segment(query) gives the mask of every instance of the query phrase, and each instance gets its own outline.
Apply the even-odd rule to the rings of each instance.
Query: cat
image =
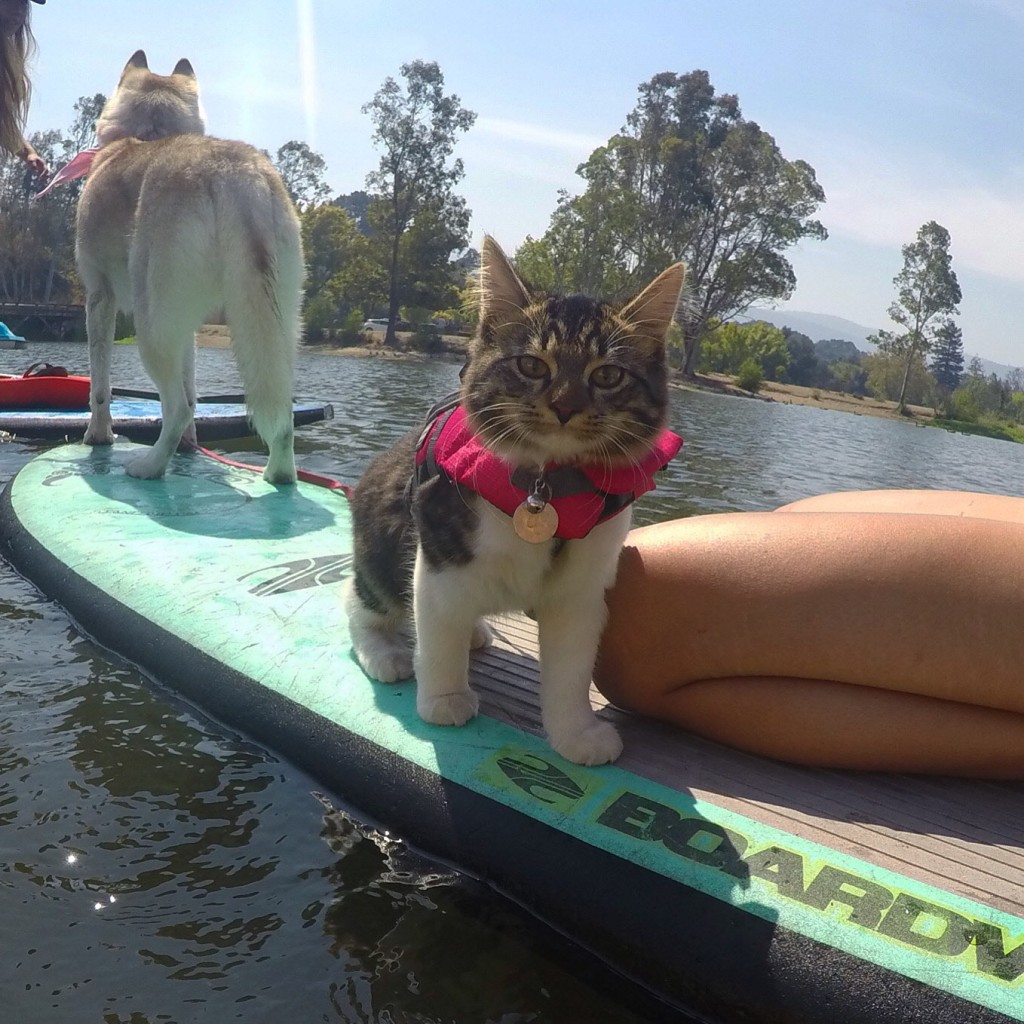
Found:
[[[478,700],[468,683],[468,652],[492,642],[485,615],[526,609],[538,619],[542,722],[551,747],[570,761],[591,766],[615,760],[623,747],[615,727],[595,714],[588,699],[591,676],[606,613],[604,593],[614,580],[620,551],[630,526],[632,497],[654,487],[651,475],[677,453],[681,440],[664,429],[669,408],[665,338],[677,308],[684,276],[682,263],[669,267],[633,300],[617,305],[581,296],[546,295],[532,288],[518,274],[492,237],[485,237],[482,249],[480,320],[462,372],[459,398],[424,430],[414,429],[370,462],[353,492],[354,572],[345,600],[354,653],[368,676],[386,683],[416,676],[418,713],[426,722],[459,726],[477,715]]]
[[[160,478],[180,440],[195,443],[195,331],[217,309],[224,309],[254,426],[270,449],[264,477],[269,483],[295,483],[292,394],[304,268],[298,217],[277,171],[263,153],[244,143],[206,137],[195,74],[188,60],[180,60],[169,77],[150,73],[144,51],[137,51],[128,62],[116,89],[97,121],[98,150],[77,156],[81,173],[89,171],[77,212],[76,259],[85,291],[91,379],[90,420],[84,439],[88,445],[112,444],[110,363],[117,309],[134,312],[137,342],[142,362],[160,392],[162,427],[154,446],[126,462],[126,473],[139,478]]]

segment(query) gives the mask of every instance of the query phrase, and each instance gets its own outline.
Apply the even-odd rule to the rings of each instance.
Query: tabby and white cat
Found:
[[[665,336],[676,309],[684,276],[682,263],[670,267],[633,300],[618,306],[577,295],[566,297],[539,294],[524,284],[494,240],[486,237],[482,252],[480,324],[469,350],[457,404],[428,428],[411,432],[371,462],[352,495],[356,570],[346,601],[354,652],[367,674],[385,683],[416,676],[418,714],[434,724],[460,725],[477,715],[478,700],[468,683],[468,651],[488,645],[492,634],[482,616],[522,608],[535,615],[539,628],[542,720],[552,748],[572,762],[593,765],[614,761],[622,749],[615,727],[595,715],[588,700],[591,674],[606,616],[605,591],[614,580],[621,547],[630,527],[632,498],[654,486],[651,474],[673,456],[682,442],[664,429],[668,408]]]

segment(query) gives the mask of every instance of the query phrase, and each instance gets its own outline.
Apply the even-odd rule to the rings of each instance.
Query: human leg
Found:
[[[595,673],[596,685],[616,704],[758,752],[818,763],[914,770],[1024,776],[1024,762],[1018,753],[1024,739],[1024,640],[1019,625],[1024,606],[1024,528],[1015,523],[953,516],[809,511],[805,514],[744,513],[697,517],[635,531],[627,541],[615,584],[608,593],[609,616]],[[895,742],[920,720],[930,724],[909,746]]]

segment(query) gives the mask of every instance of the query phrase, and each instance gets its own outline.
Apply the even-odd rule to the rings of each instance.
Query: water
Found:
[[[482,884],[425,859],[318,791],[317,783],[271,752],[212,722],[84,638],[62,612],[0,562],[0,987],[3,1024],[142,1024],[241,1021],[250,1024],[369,1021],[462,1024],[578,1021],[641,1024],[659,1016],[626,985]],[[842,413],[679,391],[672,424],[687,440],[683,453],[637,510],[639,522],[712,511],[763,509],[815,493],[849,488],[931,486],[1018,494],[1024,447]],[[430,401],[455,387],[457,365],[350,359],[306,353],[298,362],[297,397],[332,401],[338,418],[300,431],[296,447],[301,466],[353,482],[372,453],[419,417]],[[85,347],[39,344],[27,352],[0,351],[0,372],[21,372],[31,356],[87,372]],[[238,391],[241,386],[228,352],[199,351],[200,392]],[[125,386],[149,387],[133,348],[117,347],[114,380]],[[43,446],[14,441],[0,446],[0,483]],[[258,444],[238,441],[219,448],[259,461]]]

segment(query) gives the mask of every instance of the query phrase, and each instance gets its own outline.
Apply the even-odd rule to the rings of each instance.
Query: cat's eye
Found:
[[[517,360],[517,365],[520,372],[529,379],[538,380],[545,378],[549,373],[549,369],[547,363],[538,357],[529,355],[520,355]]]
[[[611,364],[605,364],[596,368],[590,376],[590,381],[595,387],[607,389],[616,387],[621,384],[625,375],[625,370],[621,367]]]

